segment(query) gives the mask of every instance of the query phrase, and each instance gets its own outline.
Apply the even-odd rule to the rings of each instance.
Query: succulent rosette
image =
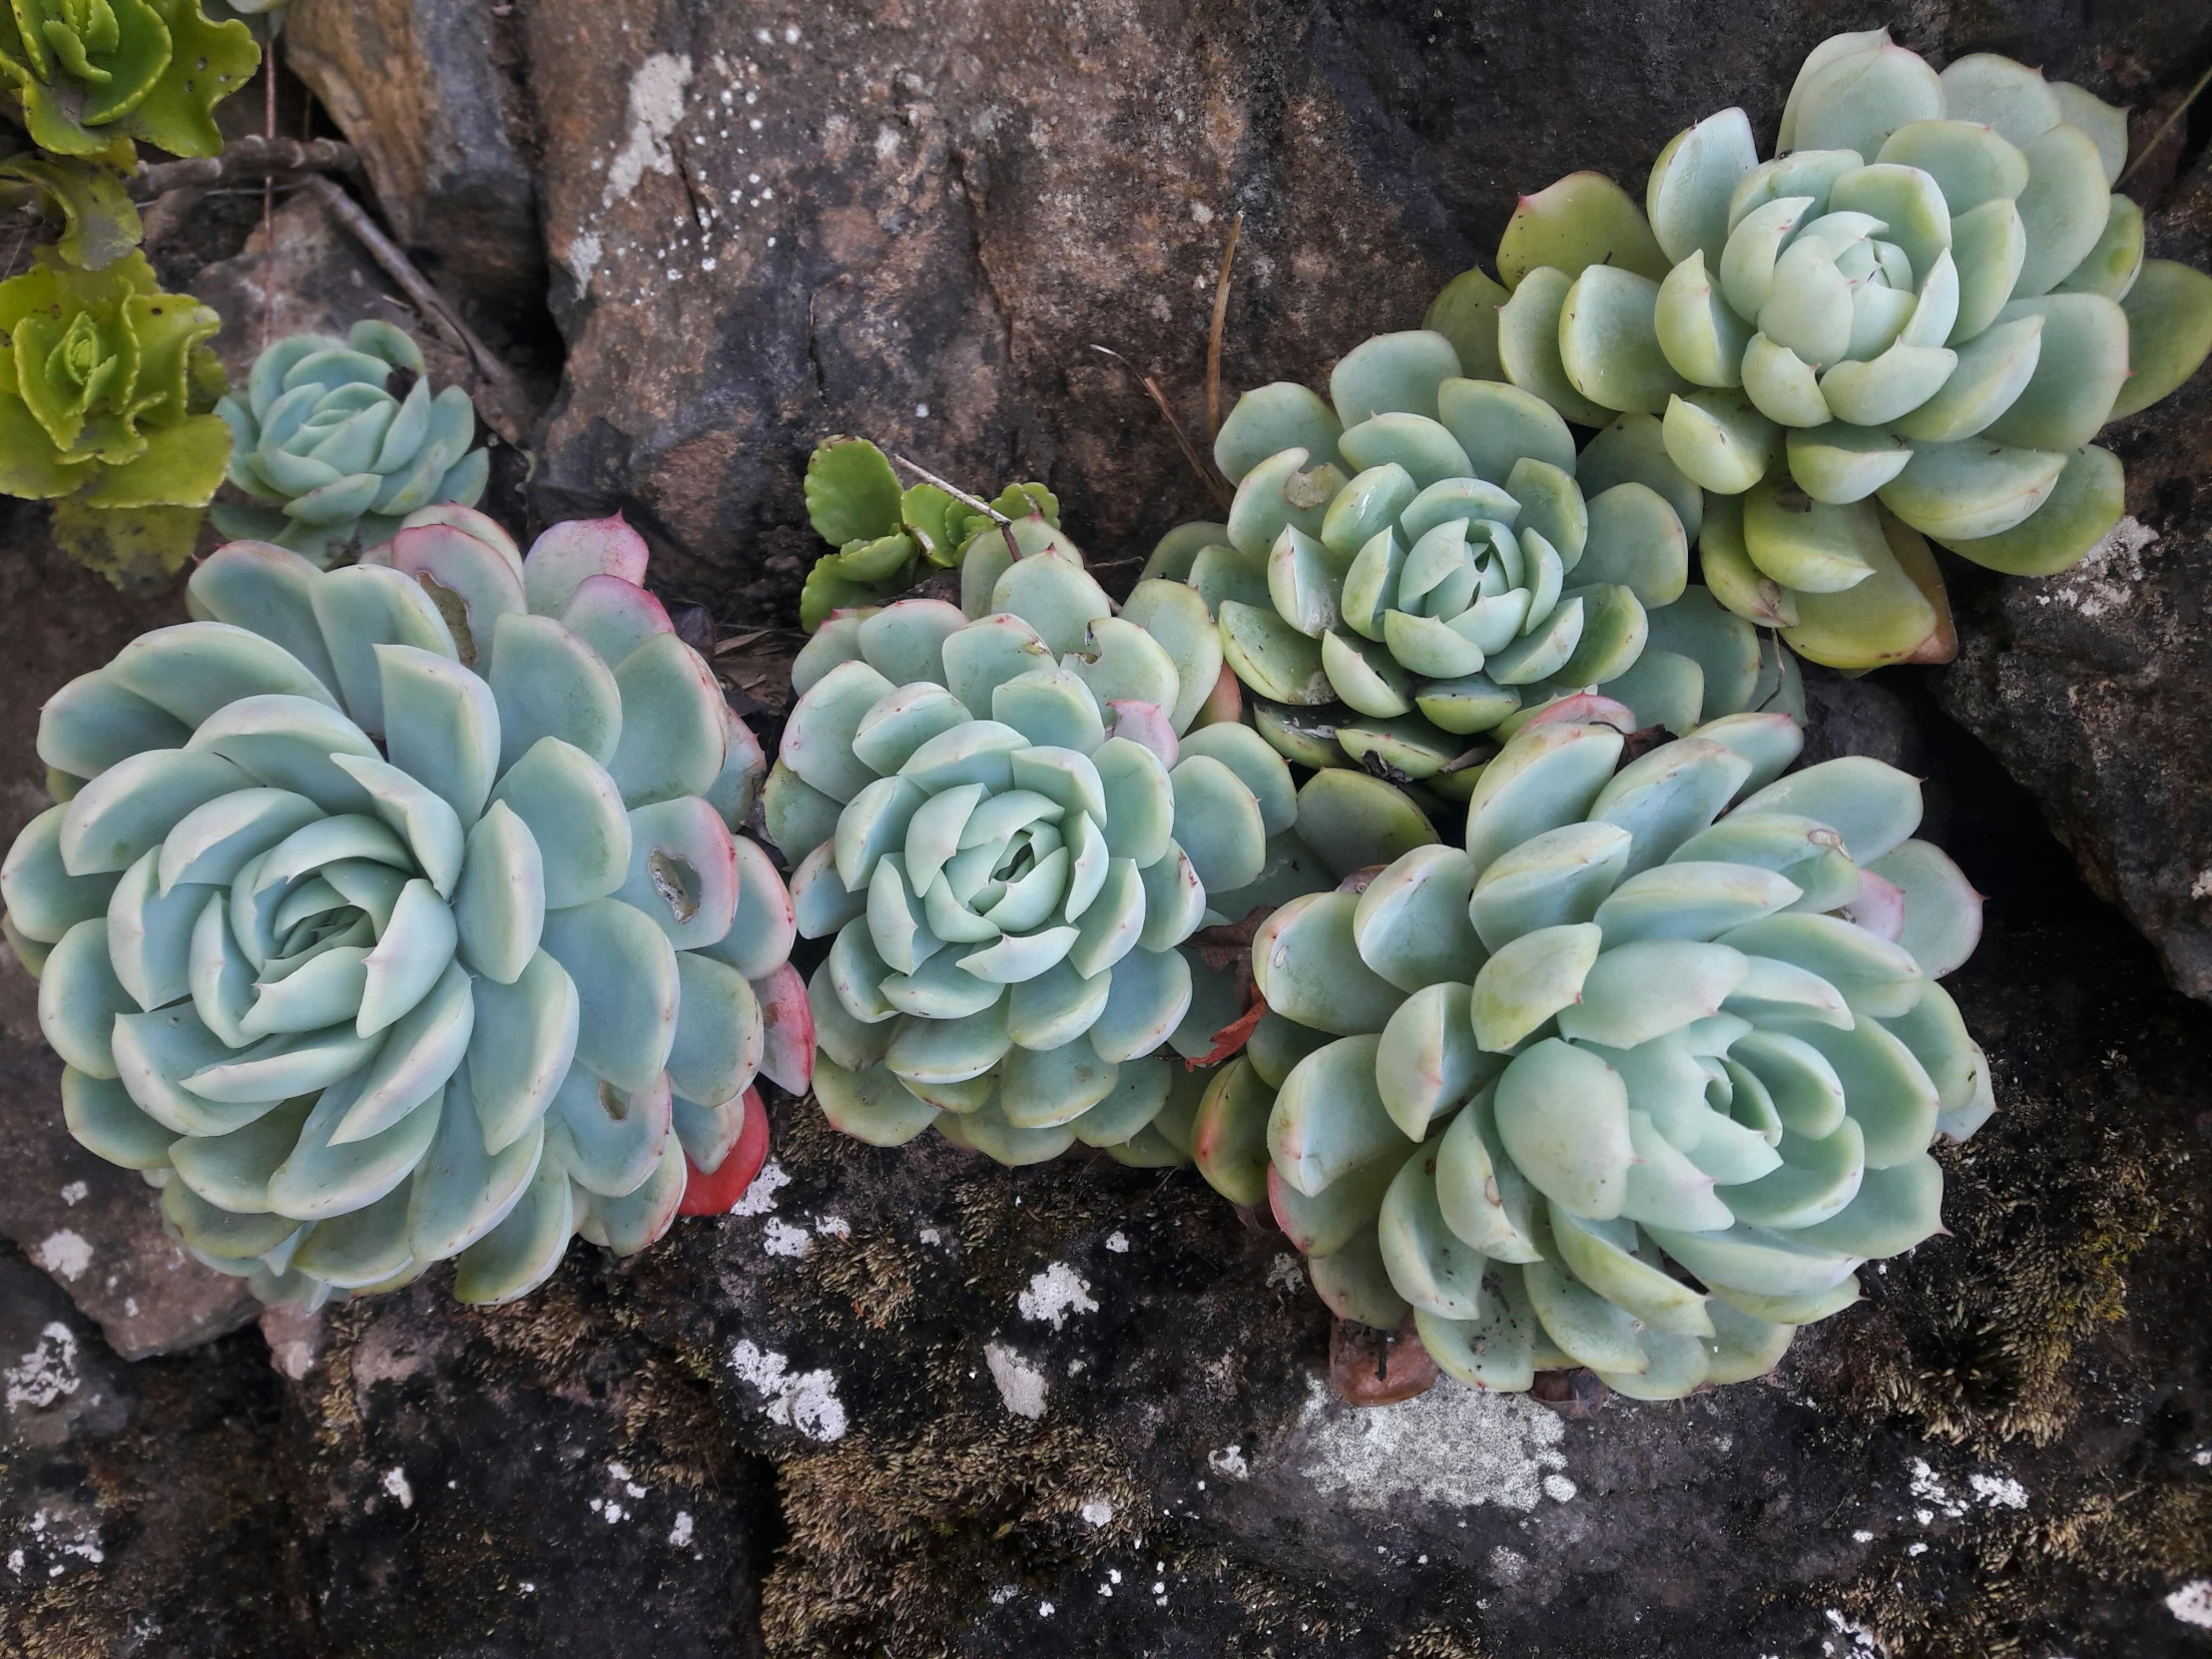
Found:
[[[1142,581],[1118,613],[1059,530],[1032,515],[976,542],[962,564],[964,607],[925,598],[831,616],[796,661],[796,705],[764,797],[769,832],[790,859],[799,933],[831,941],[809,986],[819,1046],[815,1094],[837,1128],[878,1145],[900,1144],[928,1127],[1010,1165],[1043,1160],[1081,1140],[1134,1164],[1182,1160],[1198,1089],[1159,1050],[1203,1058],[1243,1012],[1235,978],[1183,946],[1200,930],[1330,885],[1359,863],[1434,837],[1422,814],[1387,784],[1346,771],[1299,792],[1285,762],[1253,729],[1221,715],[1221,644],[1202,601],[1182,583]]]
[[[135,140],[183,156],[213,156],[224,141],[211,113],[216,102],[245,86],[261,63],[251,29],[238,20],[211,21],[197,0],[15,0],[11,10],[0,11],[0,92],[39,148],[59,156],[94,157],[127,169],[135,163]]]
[[[752,811],[764,757],[644,587],[645,544],[618,519],[556,525],[523,558],[498,525],[468,509],[439,508],[409,519],[380,563],[323,572],[287,549],[230,544],[196,570],[187,592],[195,621],[149,633],[44,706],[38,742],[57,804],[25,827],[0,868],[8,940],[38,977],[41,1028],[62,1058],[66,1122],[83,1145],[159,1185],[166,1221],[197,1255],[276,1301],[391,1287],[457,1257],[456,1295],[480,1304],[518,1297],[552,1273],[573,1233],[624,1254],[644,1248],[671,1224],[691,1178],[759,1154],[764,1135],[755,1072],[803,1091],[813,1046],[787,890],[764,849],[732,831]]]
[[[1855,1302],[1860,1265],[1907,1250],[1938,1230],[1942,1182],[1932,1138],[1967,1136],[1993,1110],[1985,1061],[1937,978],[1963,962],[1979,935],[1980,900],[1942,851],[1911,836],[1922,812],[1917,781],[1876,761],[1846,757],[1783,776],[1803,744],[1796,722],[1775,713],[1726,716],[1621,765],[1630,712],[1597,698],[1530,722],[1483,771],[1468,806],[1465,847],[1421,846],[1338,890],[1296,898],[1270,915],[1253,940],[1254,977],[1270,1008],[1244,1053],[1211,1082],[1193,1123],[1200,1170],[1232,1199],[1271,1204],[1340,1317],[1389,1329],[1408,1313],[1438,1366],[1477,1386],[1523,1390],[1536,1371],[1581,1365],[1632,1397],[1668,1397],[1765,1373],[1795,1331]]]
[[[1260,700],[1258,727],[1291,758],[1309,766],[1364,764],[1463,799],[1473,775],[1454,766],[1479,736],[1526,709],[1599,685],[1655,723],[1682,730],[1776,694],[1782,653],[1763,649],[1755,629],[1688,584],[1689,542],[1699,523],[1703,495],[1641,428],[1612,426],[1580,456],[1565,419],[1539,396],[1500,380],[1468,378],[1451,338],[1429,328],[1373,337],[1337,362],[1327,402],[1303,385],[1280,381],[1242,396],[1215,444],[1216,462],[1238,488],[1226,522],[1180,525],[1157,548],[1146,574],[1189,581],[1218,620],[1225,662]]]
[[[310,333],[288,336],[268,346],[255,361],[245,397],[228,394],[215,406],[233,435],[228,477],[254,504],[218,503],[211,516],[227,535],[271,541],[325,565],[343,548],[377,547],[390,540],[408,514],[446,502],[470,508],[480,499],[488,478],[488,450],[470,447],[477,420],[467,391],[449,385],[433,395],[420,349],[407,334],[387,322],[368,320],[354,324],[345,339]],[[387,389],[394,369],[412,377],[403,397]]]
[[[1497,251],[1498,284],[1473,272],[1438,303],[1512,379],[1575,421],[1602,425],[1619,410],[1659,420],[1667,456],[1712,499],[1701,539],[1704,575],[1717,598],[1813,659],[1846,668],[1947,659],[1955,647],[1940,579],[1923,537],[2003,573],[2041,576],[2072,565],[2110,530],[2124,508],[2121,462],[2092,441],[2106,421],[2144,409],[2188,378],[2212,347],[2212,277],[2169,261],[2145,261],[2141,211],[2112,188],[2127,159],[2126,113],[2002,56],[1971,54],[1938,72],[1877,31],[1831,37],[1807,57],[1783,114],[1774,158],[1761,162],[1746,112],[1730,108],[1677,135],[1651,169],[1644,210],[1604,176],[1578,172],[1520,203]]]

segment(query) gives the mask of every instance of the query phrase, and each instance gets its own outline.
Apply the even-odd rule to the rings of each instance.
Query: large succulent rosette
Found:
[[[1778,689],[1781,653],[1762,649],[1755,629],[1688,584],[1688,544],[1700,521],[1702,492],[1677,470],[1651,431],[1611,427],[1580,458],[1565,419],[1538,396],[1506,382],[1467,378],[1452,340],[1427,329],[1372,337],[1335,365],[1329,401],[1288,381],[1247,392],[1224,423],[1214,453],[1237,490],[1226,524],[1184,524],[1161,541],[1146,574],[1189,581],[1218,619],[1226,663],[1259,699],[1258,726],[1289,758],[1314,766],[1365,764],[1463,800],[1473,774],[1454,767],[1475,738],[1526,709],[1598,685],[1648,719],[1686,731],[1701,719],[1742,710]]]
[[[809,986],[820,1047],[815,1093],[836,1127],[875,1144],[898,1144],[929,1128],[1011,1165],[1055,1156],[1079,1139],[1133,1163],[1172,1163],[1186,1156],[1197,1089],[1159,1050],[1202,1058],[1243,1011],[1235,978],[1184,945],[1197,931],[1330,885],[1366,858],[1433,837],[1420,814],[1389,786],[1354,773],[1300,793],[1285,762],[1252,729],[1229,718],[1198,726],[1222,680],[1219,638],[1196,593],[1177,582],[1141,582],[1118,614],[1064,537],[1034,516],[981,539],[962,565],[967,609],[925,598],[832,616],[798,659],[796,705],[765,793],[769,832],[791,859],[799,932],[830,943]]]
[[[1497,251],[1501,288],[1476,273],[1459,279],[1446,310],[1482,337],[1505,374],[1576,421],[1598,425],[1623,410],[1663,419],[1664,448],[1682,472],[1713,493],[1702,541],[1705,575],[1717,597],[1815,659],[1845,667],[1946,659],[1954,649],[1941,585],[1923,536],[2000,572],[2040,576],[2070,566],[2111,529],[2124,507],[2121,462],[2091,441],[2107,420],[2148,407],[2193,372],[2212,343],[2212,278],[2172,262],[2145,260],[2142,213],[2113,187],[2127,159],[2126,113],[2002,56],[1971,54],[1937,71],[1877,31],[1831,37],[1806,59],[1784,112],[1774,158],[1761,163],[1746,112],[1730,108],[1677,136],[1651,169],[1644,210],[1602,175],[1576,173],[1521,203]]]
[[[1979,900],[1943,852],[1910,836],[1921,815],[1917,781],[1875,761],[1846,757],[1782,777],[1803,739],[1784,715],[1729,716],[1619,766],[1632,716],[1595,700],[1526,726],[1484,771],[1469,804],[1465,847],[1421,846],[1360,883],[1284,904],[1254,938],[1254,975],[1270,1009],[1244,1053],[1213,1081],[1195,1119],[1201,1171],[1243,1202],[1268,1196],[1330,1306],[1345,1319],[1393,1328],[1408,1311],[1439,1366],[1477,1386],[1522,1390],[1538,1370],[1584,1365],[1624,1394],[1660,1398],[1765,1373],[1795,1331],[1856,1301],[1859,1265],[1905,1251],[1938,1230],[1942,1180],[1931,1139],[1967,1136],[1992,1110],[1986,1064],[1937,978],[1963,961],[1979,934]]]
[[[786,888],[765,851],[733,830],[751,811],[764,758],[702,662],[642,585],[647,549],[620,520],[556,525],[524,557],[488,518],[451,507],[418,516],[389,545],[389,562],[327,571],[267,543],[232,543],[197,569],[188,591],[195,621],[149,633],[45,705],[38,742],[58,804],[25,827],[0,869],[8,940],[38,976],[41,1029],[64,1060],[63,1109],[79,1141],[160,1186],[166,1220],[197,1255],[277,1301],[388,1287],[457,1256],[456,1294],[479,1304],[518,1297],[554,1270],[572,1234],[630,1253],[661,1235],[686,1197],[689,1164],[710,1173],[763,1142],[755,1071],[803,1090],[813,1046]]]

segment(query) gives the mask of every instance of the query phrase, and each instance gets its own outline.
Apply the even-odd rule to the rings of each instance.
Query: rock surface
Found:
[[[775,1162],[731,1217],[695,1221],[630,1263],[579,1244],[549,1287],[504,1311],[456,1309],[444,1279],[134,1365],[120,1358],[216,1330],[235,1309],[151,1333],[103,1302],[102,1267],[170,1249],[131,1178],[78,1173],[13,966],[0,971],[0,1226],[24,1256],[0,1255],[0,1651],[34,1654],[532,1654],[1477,1656],[2202,1654],[2212,1597],[2211,1013],[2174,993],[2128,922],[2083,886],[2037,812],[2187,981],[2206,911],[2185,894],[2204,865],[2201,577],[2212,395],[2199,388],[2123,437],[2149,542],[2058,584],[1957,582],[1966,646],[1955,669],[1813,684],[1820,753],[1875,753],[1928,778],[1929,828],[1991,898],[1985,944],[1951,986],[1993,1061],[2000,1115],[1945,1161],[1950,1232],[1870,1279],[1868,1301],[1807,1335],[1772,1382],[1576,1419],[1446,1382],[1403,1405],[1355,1411],[1327,1392],[1328,1322],[1280,1235],[1251,1230],[1194,1178],[1076,1159],[1009,1173],[934,1142],[878,1153],[834,1137],[810,1102],[777,1101]],[[1230,311],[1228,390],[1284,374],[1312,380],[1364,333],[1415,321],[1434,286],[1490,249],[1515,192],[1584,165],[1633,181],[1673,130],[1748,90],[1764,128],[1810,44],[1867,16],[1834,4],[1786,20],[1669,0],[1630,15],[1586,0],[1552,12],[1085,0],[1038,14],[945,4],[678,7],[631,0],[374,0],[353,10],[298,0],[333,114],[390,142],[377,188],[476,305],[534,254],[518,206],[537,199],[569,366],[531,497],[542,516],[620,507],[655,540],[657,574],[748,642],[726,664],[755,695],[816,544],[802,521],[799,468],[819,435],[861,430],[957,478],[1044,477],[1099,562],[1126,576],[1160,528],[1207,505],[1138,384],[1094,342],[1161,376],[1182,419],[1203,435],[1205,326],[1230,216],[1245,214]],[[10,516],[0,584],[0,777],[28,781],[37,702],[178,604],[118,602]],[[1905,38],[1933,52],[2005,49],[2117,96],[2186,85],[2201,59],[2201,19],[2167,0],[2080,14],[2040,0],[2007,13],[1921,8]],[[519,186],[506,217],[474,220],[455,151]],[[342,248],[284,281],[346,321]],[[202,274],[233,315],[259,304],[241,265]],[[191,1265],[149,1309],[229,1292]],[[2197,235],[2187,190],[2156,221],[2163,239]],[[507,149],[482,136],[486,73]],[[3,830],[44,805],[19,782]]]

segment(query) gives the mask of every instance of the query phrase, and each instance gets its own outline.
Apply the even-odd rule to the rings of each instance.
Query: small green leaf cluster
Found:
[[[341,551],[375,548],[389,541],[407,515],[434,504],[476,505],[488,480],[489,451],[470,447],[477,419],[467,391],[451,385],[432,395],[421,350],[410,337],[387,321],[356,322],[344,340],[311,332],[288,336],[270,344],[254,363],[245,396],[225,395],[215,407],[232,434],[229,478],[254,504],[219,504],[211,515],[225,535],[274,542],[326,566]],[[387,383],[395,369],[413,381],[403,396],[394,396]]]
[[[412,515],[382,554],[330,572],[269,543],[234,542],[197,567],[186,595],[195,620],[148,634],[55,695],[41,713],[38,746],[57,805],[30,821],[0,865],[6,939],[37,979],[40,1028],[61,1058],[64,1117],[81,1144],[159,1187],[164,1220],[194,1254],[275,1303],[393,1288],[452,1258],[462,1301],[502,1303],[543,1282],[575,1235],[627,1255],[668,1228],[692,1184],[765,1135],[755,1073],[803,1092],[813,1051],[788,891],[766,851],[740,834],[765,770],[761,750],[643,582],[646,544],[619,519],[554,525],[524,554],[488,517],[448,505]]]
[[[801,625],[812,634],[836,611],[878,604],[912,586],[928,569],[956,569],[977,537],[1013,521],[1032,521],[1057,532],[1058,500],[1039,482],[1011,485],[985,508],[926,481],[902,489],[885,455],[865,438],[831,437],[816,448],[806,472],[805,493],[812,526],[836,551],[820,556],[811,567],[801,600]]]
[[[1497,281],[1472,271],[1447,287],[1430,316],[1470,357],[1587,426],[1627,413],[1653,422],[1672,464],[1710,495],[1699,544],[1713,597],[1814,660],[1845,668],[1946,660],[1956,648],[1942,584],[1924,537],[1999,572],[2042,576],[2071,566],[2112,529],[2124,507],[2122,464],[2092,441],[2108,420],[2137,412],[2177,388],[2212,350],[2212,277],[2170,261],[2145,260],[2142,212],[2113,188],[2127,160],[2126,112],[2004,57],[1975,53],[1936,70],[1878,31],[1832,36],[1808,57],[1788,100],[1773,158],[1761,162],[1746,112],[1730,108],[1677,135],[1653,165],[1641,207],[1608,178],[1578,172],[1521,201],[1497,248]]]
[[[1777,714],[1729,715],[1621,765],[1630,714],[1597,702],[1530,722],[1484,770],[1467,808],[1464,848],[1422,845],[1337,889],[1291,899],[1257,930],[1251,966],[1269,1012],[1200,1099],[1191,1131],[1200,1172],[1237,1203],[1269,1203],[1338,1316],[1389,1330],[1409,1313],[1438,1366],[1478,1387],[1525,1390],[1538,1371],[1582,1365],[1631,1397],[1669,1398],[1771,1370],[1795,1331],[1857,1301],[1860,1265],[1906,1251],[1939,1231],[1942,1171],[1928,1149],[1937,1135],[1963,1140],[1993,1111],[1986,1061],[1937,979],[1965,961],[1980,933],[1980,899],[1941,850],[1911,835],[1922,814],[1918,782],[1876,761],[1845,757],[1784,776],[1803,746],[1797,723]]]

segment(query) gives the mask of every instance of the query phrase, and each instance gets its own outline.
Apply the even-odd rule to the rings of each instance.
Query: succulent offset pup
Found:
[[[1656,1399],[1766,1373],[1794,1332],[1855,1302],[1860,1264],[1907,1250],[1938,1230],[1941,1181],[1931,1138],[1968,1136],[1993,1109],[1985,1061],[1937,979],[1965,960],[1980,932],[1980,900],[1941,850],[1910,836],[1922,811],[1917,781],[1876,761],[1847,757],[1783,777],[1803,744],[1799,727],[1781,714],[1726,716],[1619,767],[1631,713],[1598,697],[1532,720],[1484,771],[1468,807],[1465,848],[1420,846],[1365,881],[1285,903],[1254,937],[1254,975],[1269,1007],[1247,1050],[1210,1084],[1194,1125],[1201,1171],[1232,1199],[1271,1203],[1340,1317],[1389,1329],[1408,1312],[1436,1364],[1474,1385],[1524,1390],[1538,1370],[1585,1365],[1619,1392]]]
[[[1520,202],[1497,250],[1498,283],[1473,271],[1448,286],[1430,317],[1476,359],[1579,423],[1601,425],[1620,411],[1654,429],[1675,466],[1706,491],[1702,569],[1715,596],[1743,617],[1776,627],[1803,656],[1844,668],[1947,659],[1955,648],[1940,579],[1923,536],[2000,572],[2041,576],[2071,566],[2111,529],[2123,510],[2122,464],[2091,441],[2107,420],[2139,411],[2176,389],[2212,348],[2212,277],[2169,261],[2144,260],[2141,211],[2111,189],[2127,159],[2126,113],[2001,56],[1971,54],[1939,73],[1880,31],[1831,37],[1807,57],[1783,114],[1775,158],[1761,163],[1745,111],[1730,108],[1675,137],[1652,167],[1643,210],[1606,177],[1579,172]]]
[[[251,372],[246,397],[226,394],[215,407],[233,434],[229,479],[258,505],[217,504],[211,516],[226,535],[274,542],[325,566],[348,544],[371,549],[389,541],[407,515],[440,503],[471,507],[480,499],[488,478],[488,451],[469,447],[475,432],[475,409],[465,389],[451,385],[432,395],[421,350],[407,334],[387,322],[365,320],[354,325],[345,340],[307,332],[277,340],[261,352]],[[415,377],[403,399],[385,388],[395,367]]]
[[[625,1255],[661,1236],[688,1195],[766,1149],[756,1072],[803,1092],[813,1049],[804,985],[786,959],[794,936],[790,896],[766,852],[734,831],[752,810],[764,757],[698,658],[643,586],[646,546],[620,519],[555,525],[524,556],[489,518],[452,506],[411,516],[377,562],[328,571],[268,543],[232,543],[196,570],[187,593],[196,621],[152,632],[59,692],[43,709],[38,745],[57,804],[25,827],[0,869],[7,939],[39,979],[40,1026],[63,1059],[66,1122],[83,1145],[161,1186],[164,1217],[196,1255],[277,1302],[390,1287],[457,1256],[456,1295],[479,1304],[519,1297],[554,1271],[573,1232]]]
[[[1237,490],[1226,524],[1186,523],[1162,538],[1145,574],[1190,582],[1219,621],[1225,661],[1258,698],[1257,725],[1290,759],[1318,767],[1371,762],[1461,801],[1476,775],[1451,764],[1515,713],[1600,684],[1650,724],[1687,731],[1701,720],[1762,704],[1781,691],[1782,653],[1762,650],[1755,629],[1688,582],[1690,537],[1699,528],[1702,492],[1634,429],[1610,426],[1579,458],[1565,419],[1542,399],[1512,384],[1464,377],[1459,352],[1442,332],[1418,330],[1372,337],[1336,364],[1329,401],[1290,381],[1246,392],[1221,428],[1214,456]]]
[[[1010,1165],[1052,1158],[1079,1139],[1134,1164],[1182,1162],[1200,1083],[1158,1051],[1204,1057],[1244,1010],[1235,977],[1181,946],[1197,931],[1332,885],[1350,868],[1435,838],[1424,817],[1389,784],[1342,769],[1296,790],[1287,764],[1254,731],[1223,714],[1220,639],[1197,594],[1179,582],[1142,581],[1118,614],[1059,530],[1033,515],[973,543],[962,565],[964,607],[922,598],[830,617],[794,665],[798,700],[765,792],[768,830],[790,859],[799,932],[832,941],[809,988],[820,1046],[815,1093],[837,1128],[878,1145],[900,1144],[928,1128]]]

